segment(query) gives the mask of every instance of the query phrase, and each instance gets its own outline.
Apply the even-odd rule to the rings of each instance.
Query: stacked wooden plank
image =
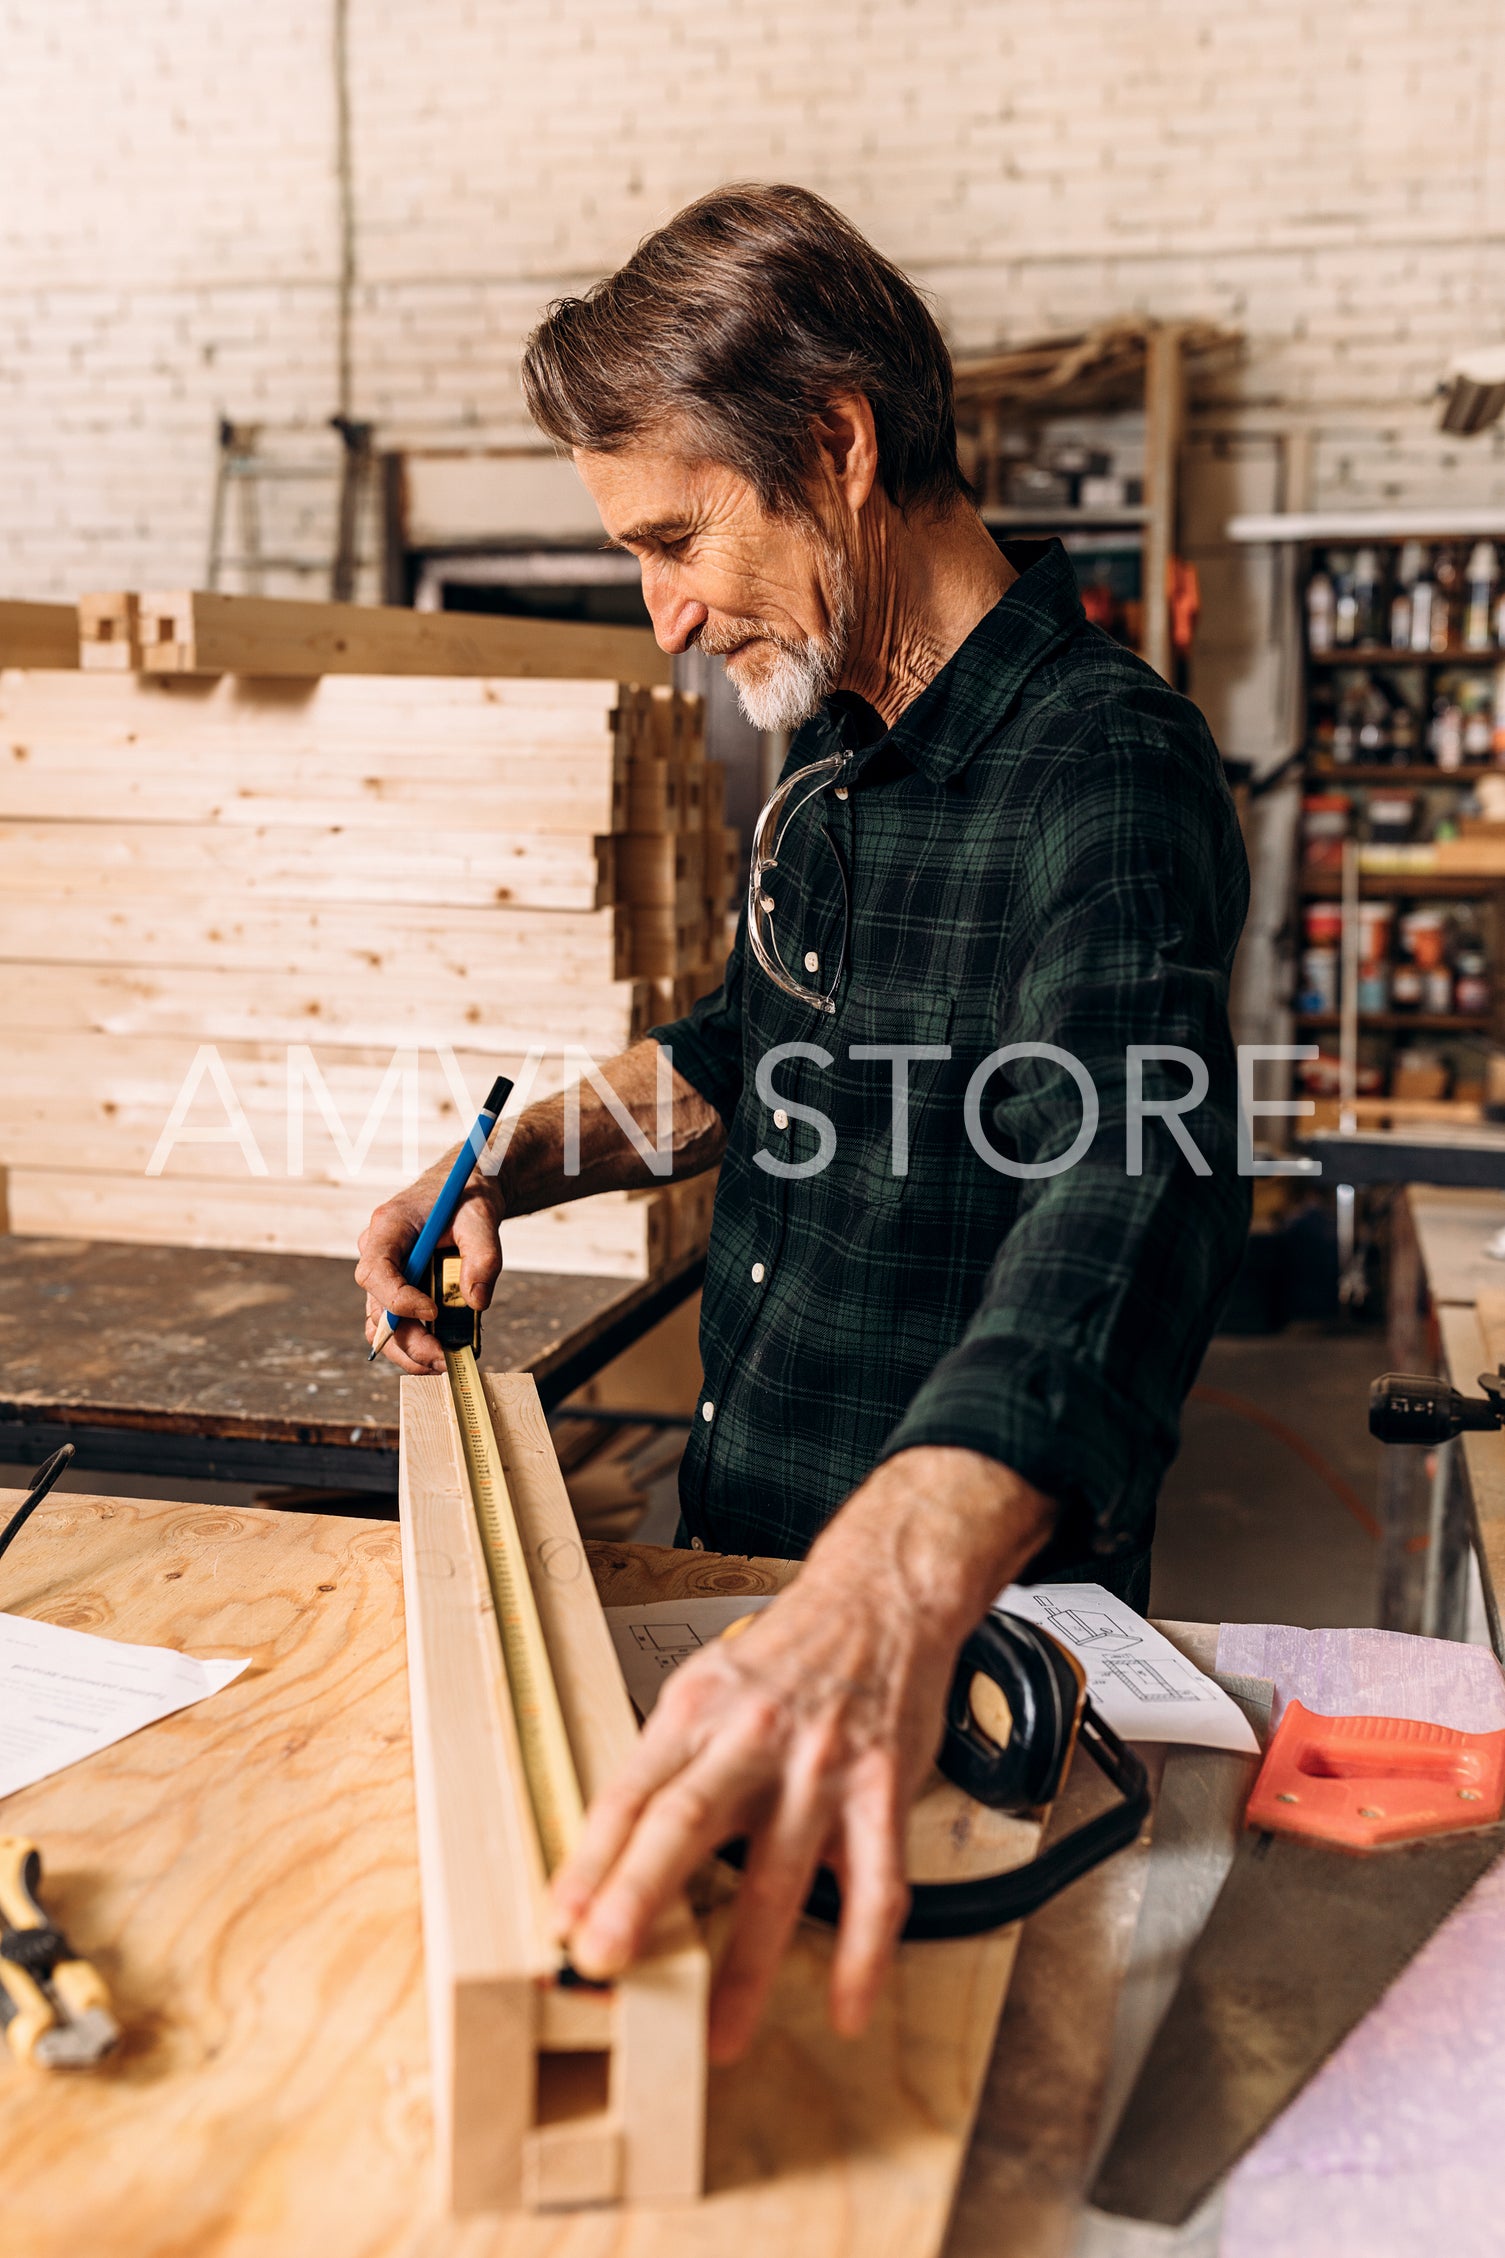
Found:
[[[80,663],[78,618],[72,605],[0,599],[0,667],[20,666],[58,668],[72,668]]]
[[[667,664],[642,632],[227,598],[110,595],[84,600],[73,625],[80,665],[10,666],[0,673],[0,1142],[14,1231],[348,1254],[374,1203],[456,1138],[498,1070],[538,1098],[715,985],[737,841],[705,813],[720,807],[697,702],[654,680]],[[712,1184],[700,1179],[576,1203],[507,1225],[503,1251],[519,1267],[644,1276],[704,1242]],[[556,671],[532,672],[540,637]]]

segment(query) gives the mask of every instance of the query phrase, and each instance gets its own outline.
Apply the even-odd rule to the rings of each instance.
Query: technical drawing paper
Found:
[[[1078,1657],[1086,1671],[1088,1690],[1098,1712],[1125,1740],[1191,1745],[1257,1756],[1259,1745],[1246,1718],[1229,1696],[1128,1605],[1094,1582],[1008,1587],[994,1605],[1039,1624]]]
[[[0,1799],[53,1773],[221,1689],[248,1667],[248,1660],[199,1660],[170,1649],[130,1644],[36,1620],[0,1613]]]
[[[667,1677],[685,1660],[721,1635],[730,1624],[771,1604],[773,1595],[710,1597],[645,1603],[637,1606],[608,1607],[604,1610],[630,1696],[641,1717],[647,1718]]]
[[[1098,1584],[1010,1586],[995,1604],[1041,1625],[1082,1660],[1094,1705],[1125,1739],[1195,1745],[1257,1755],[1258,1745],[1245,1717],[1219,1686],[1179,1654],[1148,1622]],[[646,1717],[667,1677],[687,1658],[714,1640],[733,1622],[773,1602],[771,1595],[680,1599],[604,1610],[630,1695],[641,1716]]]

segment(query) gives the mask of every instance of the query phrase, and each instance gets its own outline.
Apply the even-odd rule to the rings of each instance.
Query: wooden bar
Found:
[[[135,593],[125,591],[87,594],[79,598],[77,617],[78,647],[75,663],[85,671],[130,674],[141,665],[139,601]]]
[[[704,910],[697,900],[695,911],[634,905],[633,923],[632,966],[635,977],[672,978],[693,965],[704,962],[710,952],[710,932]]]
[[[648,685],[669,683],[670,661],[647,630],[449,613],[423,613],[399,607],[341,605],[193,591],[143,592],[139,600],[142,665],[151,674],[225,673],[306,678],[328,674],[600,677]]]
[[[628,760],[617,735],[613,684],[526,684],[334,677],[289,687],[264,680],[11,670],[0,676],[0,734],[23,751],[0,764],[0,816],[70,821],[248,825],[319,824],[410,830],[445,809],[464,810],[467,825],[492,831],[594,834],[626,828]],[[551,692],[550,703],[522,704],[501,694],[523,690]]]
[[[634,833],[663,833],[699,830],[702,823],[704,771],[682,762],[632,757],[628,766],[627,830]]]
[[[398,963],[377,977],[345,970],[302,970],[28,963],[23,977],[0,980],[0,1034],[55,1039],[91,1035],[231,1044],[313,1044],[319,1058],[341,1060],[346,1052],[378,1051],[386,1062],[396,1048],[432,1051],[440,1044],[523,1063],[529,1050],[560,1056],[561,1029],[598,1059],[607,1059],[640,1038],[657,1015],[653,983],[582,977],[571,985],[567,963],[556,982],[521,982],[507,971],[508,952],[498,951],[499,961],[482,952],[427,979]],[[338,1029],[338,1049],[327,1051],[321,1030]]]
[[[495,2208],[569,2208],[606,2202],[667,2203],[695,2197],[703,2186],[707,1957],[684,1904],[669,1909],[653,1951],[612,1986],[611,2012],[587,2018],[565,2006],[540,2010],[559,1964],[543,1900],[543,1867],[502,1664],[502,1651],[446,1379],[403,1380],[401,1514],[438,2159],[447,2209],[458,2215]],[[527,1375],[487,1376],[486,1393],[576,1768],[587,1797],[611,1780],[632,1749],[636,1728],[536,1392]]]
[[[399,1506],[430,2041],[436,2160],[444,2208],[457,2215],[521,2202],[523,2141],[536,2109],[536,1993],[553,1969],[544,1900],[545,1876],[530,1812],[499,1636],[447,1386],[439,1379],[403,1384]]]
[[[617,840],[615,862],[618,884],[622,899],[643,907],[674,909],[690,919],[697,913],[705,887],[705,848],[702,834],[691,832],[666,835],[624,834]]]
[[[9,1230],[19,1236],[111,1240],[149,1245],[231,1249],[253,1253],[307,1253],[339,1257],[353,1263],[360,1235],[383,1192],[382,1186],[243,1176],[222,1181],[197,1176],[114,1174],[102,1170],[13,1167],[5,1172]],[[505,1221],[500,1236],[507,1265],[564,1275],[644,1281],[661,1274],[670,1263],[674,1225],[667,1191],[638,1194],[612,1192]]]
[[[100,896],[66,885],[53,896],[16,900],[0,890],[0,960],[171,969],[182,965],[238,971],[281,971],[297,976],[396,977],[447,987],[456,998],[487,966],[499,976],[540,968],[549,986],[575,978],[605,983],[630,977],[631,920],[620,907],[584,913],[531,910],[509,903],[481,909],[429,904],[388,904],[375,916],[368,904],[227,901],[207,890],[171,896]]]
[[[0,894],[52,897],[197,895],[223,885],[237,900],[367,903],[376,922],[387,905],[540,908],[590,912],[610,905],[614,896],[613,839],[414,827],[400,831],[365,831],[340,825],[259,825],[245,829],[193,824],[88,824],[0,822]]]
[[[73,605],[0,599],[0,669],[21,668],[77,669],[79,663],[78,616]]]

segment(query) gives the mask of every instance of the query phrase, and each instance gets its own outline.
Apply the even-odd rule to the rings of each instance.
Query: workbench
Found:
[[[111,1983],[126,2037],[98,2070],[64,2078],[17,2071],[0,2051],[0,2209],[6,2247],[34,2258],[175,2258],[188,2251],[233,2258],[660,2258],[623,2213],[442,2223],[433,2210],[418,1885],[396,1528],[369,1520],[54,1493],[0,1564],[0,1608],[122,1638],[177,1645],[200,1656],[251,1656],[252,1668],[224,1692],[5,1800],[0,1822],[43,1845],[47,1910]],[[1149,1853],[1141,1842],[1027,1922],[946,2247],[948,2258],[1063,2258],[1076,2232],[1122,1976]],[[735,2080],[755,2077],[764,2110],[797,2094],[804,2165],[775,2225],[786,2258],[909,2258],[902,2169],[886,2234],[855,2248],[845,2176],[865,2169],[862,2157],[826,2162],[824,2110],[793,2040],[713,2080],[710,2200],[674,2231],[674,2249],[741,2258],[717,2242],[715,2189],[758,2185],[759,2157],[715,2132],[735,2119]],[[772,1588],[781,1577],[753,1562],[635,1547],[595,1547],[592,1565],[605,1601]],[[955,2107],[941,2030],[967,2021],[967,2001],[910,1983],[912,2012],[939,2017],[928,2076],[892,2102],[929,2126]],[[1090,1765],[1078,1765],[1056,1808],[1055,1827],[1075,1826],[1108,1792]],[[1204,1627],[1165,1626],[1190,1653],[1210,1664],[1215,1635]]]
[[[1395,1370],[1442,1370],[1455,1388],[1477,1396],[1477,1376],[1505,1359],[1505,1339],[1487,1317],[1481,1324],[1480,1302],[1505,1293],[1505,1262],[1485,1254],[1485,1244],[1505,1227],[1505,1193],[1414,1185],[1397,1198],[1392,1221],[1389,1360]],[[1394,1446],[1385,1452],[1383,1497],[1386,1553],[1393,1564],[1420,1556],[1425,1565],[1414,1607],[1415,1619],[1391,1625],[1441,1636],[1462,1636],[1470,1554],[1476,1561],[1490,1635],[1497,1656],[1505,1657],[1500,1604],[1505,1597],[1505,1433],[1487,1432],[1462,1436],[1436,1454],[1435,1474],[1429,1484],[1420,1451]],[[1416,1592],[1415,1567],[1404,1580]]]
[[[349,1263],[335,1259],[0,1235],[0,1463],[31,1464],[72,1441],[76,1467],[195,1481],[234,1481],[372,1492],[396,1501],[398,1377],[388,1362],[366,1363],[362,1300]],[[646,1281],[508,1271],[484,1325],[489,1360],[495,1368],[532,1372],[546,1409],[557,1404],[700,1286],[705,1258],[694,1255]]]

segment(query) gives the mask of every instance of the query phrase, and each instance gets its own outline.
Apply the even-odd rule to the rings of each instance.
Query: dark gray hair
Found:
[[[745,474],[772,513],[803,516],[817,454],[812,426],[839,392],[861,393],[874,412],[882,487],[897,507],[944,506],[971,493],[957,460],[951,359],[939,330],[917,289],[828,202],[799,186],[740,184],[706,194],[644,240],[624,266],[583,295],[555,300],[524,348],[521,384],[534,422],[563,446],[610,454],[673,419],[683,419],[706,455]]]

